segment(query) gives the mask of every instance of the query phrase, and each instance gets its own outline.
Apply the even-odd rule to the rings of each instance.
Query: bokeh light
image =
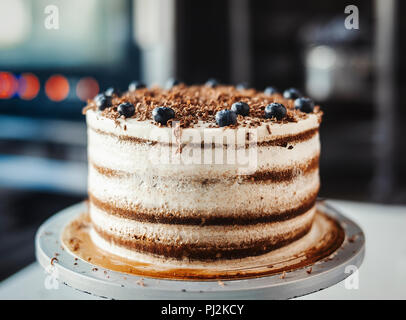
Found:
[[[97,81],[94,78],[90,77],[86,77],[81,79],[80,80],[77,84],[76,89],[76,94],[80,100],[85,101],[94,97],[99,93],[99,85]]]
[[[37,96],[40,89],[40,83],[38,77],[31,73],[25,73],[23,74],[22,74],[19,80],[19,84],[18,93],[21,99],[27,100],[31,100],[35,98]]]
[[[31,5],[27,1],[21,0],[0,0],[0,45],[4,50],[5,46],[9,48],[23,43],[29,36],[32,28],[32,22]]]
[[[46,94],[50,100],[58,102],[63,100],[68,96],[70,88],[68,80],[64,76],[60,75],[52,75],[46,82],[45,86],[45,90]]]
[[[14,75],[12,73],[8,72],[0,72],[0,98],[2,99],[6,99],[10,98],[17,92],[18,88],[18,82]]]

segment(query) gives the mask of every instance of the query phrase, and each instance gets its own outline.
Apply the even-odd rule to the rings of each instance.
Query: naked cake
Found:
[[[213,80],[203,85],[189,86],[177,83],[165,89],[157,87],[149,88],[138,82],[132,83],[128,91],[123,93],[110,89],[89,101],[84,110],[88,128],[88,151],[89,171],[88,182],[90,219],[92,224],[91,237],[95,244],[110,253],[142,262],[163,261],[186,264],[205,263],[247,258],[262,255],[300,240],[312,227],[319,184],[319,156],[320,152],[319,129],[322,113],[311,99],[303,97],[296,89],[288,89],[282,94],[270,87],[263,91],[240,87],[220,85]]]

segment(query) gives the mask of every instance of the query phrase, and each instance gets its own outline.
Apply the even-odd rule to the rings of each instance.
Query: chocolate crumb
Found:
[[[305,271],[308,273],[309,274],[313,273],[312,272],[312,267],[311,267]]]
[[[72,250],[75,251],[79,250],[80,246],[80,244],[81,240],[77,238],[73,237],[74,238],[69,239],[69,243],[72,247]]]
[[[51,260],[50,264],[53,266],[55,262],[58,262],[58,259],[55,257],[54,256]]]
[[[268,123],[266,126],[266,128],[269,134],[271,134],[272,133],[270,127]]]

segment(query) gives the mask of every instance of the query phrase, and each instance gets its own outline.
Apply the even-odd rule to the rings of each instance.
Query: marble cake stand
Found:
[[[359,226],[341,214],[327,203],[319,202],[318,209],[322,211],[340,223],[344,230],[346,239],[352,239],[356,237],[356,241],[345,241],[342,245],[329,259],[325,259],[313,264],[311,275],[306,272],[307,268],[302,268],[287,272],[284,278],[278,274],[250,279],[222,281],[199,281],[169,280],[148,278],[117,272],[105,269],[78,258],[67,250],[62,250],[61,235],[65,226],[76,217],[87,209],[83,202],[66,209],[50,217],[38,230],[35,242],[37,259],[40,264],[49,274],[50,280],[57,280],[61,283],[86,293],[110,299],[241,299],[288,299],[304,295],[327,288],[343,280],[351,275],[349,271],[354,270],[352,266],[359,268],[363,260],[365,249],[365,237]]]

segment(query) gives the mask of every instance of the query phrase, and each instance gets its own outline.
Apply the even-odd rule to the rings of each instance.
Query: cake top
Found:
[[[181,83],[175,85],[168,89],[157,87],[148,88],[139,84],[130,85],[130,90],[122,94],[114,90],[110,89],[90,100],[84,109],[84,113],[88,110],[99,111],[101,115],[114,120],[131,118],[143,121],[149,121],[158,126],[171,126],[173,121],[178,121],[181,128],[190,128],[201,122],[212,128],[227,126],[232,127],[242,126],[251,128],[259,126],[264,123],[280,123],[297,122],[302,119],[306,119],[310,113],[321,115],[320,106],[315,106],[312,100],[302,97],[298,90],[288,89],[282,94],[270,87],[263,91],[226,85],[215,85],[211,84],[187,86]]]

